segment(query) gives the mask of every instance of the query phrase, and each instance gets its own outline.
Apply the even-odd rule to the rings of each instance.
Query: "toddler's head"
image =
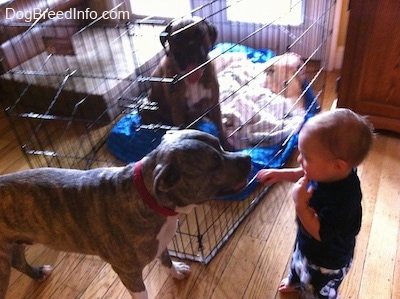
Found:
[[[373,131],[373,127],[369,121],[364,117],[359,115],[348,109],[343,108],[340,108],[321,113],[309,119],[304,125],[302,129],[302,133],[314,137],[329,154],[334,158],[340,159],[346,162],[350,168],[357,166],[362,162],[367,155],[372,145],[374,136]]]

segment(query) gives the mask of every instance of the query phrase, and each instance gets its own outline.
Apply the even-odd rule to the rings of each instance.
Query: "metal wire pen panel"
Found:
[[[6,111],[22,150],[31,167],[55,167],[85,169],[107,166],[121,166],[138,160],[156,146],[165,132],[170,129],[195,128],[215,134],[229,150],[240,151],[251,154],[253,167],[248,188],[237,195],[206,203],[180,218],[177,233],[169,247],[170,253],[177,257],[208,263],[267,192],[268,188],[258,185],[254,177],[258,169],[283,166],[296,148],[298,132],[305,121],[319,111],[319,105],[323,99],[326,59],[331,37],[335,0],[288,1],[287,7],[275,13],[252,15],[252,11],[265,8],[245,4],[250,0],[215,1],[193,0],[191,15],[216,27],[215,39],[205,61],[182,72],[170,72],[168,76],[159,76],[154,70],[173,49],[173,42],[179,34],[167,31],[169,20],[151,16],[126,19],[107,19],[104,13],[96,19],[71,19],[65,14],[73,9],[82,13],[90,11],[83,1],[75,0],[59,8],[64,10],[64,17],[33,20],[10,19],[4,14],[0,14],[0,78],[1,104]],[[160,104],[151,97],[149,92],[155,82],[170,92],[186,86],[182,99],[196,95],[187,112],[181,111],[188,118],[181,124],[166,122],[143,122],[144,117],[162,110]],[[202,91],[190,81],[200,76],[205,81],[205,68],[212,66],[218,81],[218,104],[200,108]],[[130,6],[122,1],[117,7],[110,8],[109,15]],[[223,133],[211,117],[218,110]],[[192,30],[191,25],[179,29],[182,35]],[[14,4],[2,4],[2,11]],[[272,3],[268,9],[274,11]]]

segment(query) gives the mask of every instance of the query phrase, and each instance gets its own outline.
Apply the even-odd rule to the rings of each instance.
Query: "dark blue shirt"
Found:
[[[313,185],[314,190],[309,205],[317,213],[320,223],[320,235],[321,241],[318,241],[305,231],[298,220],[299,226],[296,240],[300,251],[311,263],[325,268],[334,269],[338,269],[343,267],[350,262],[354,254],[355,240],[361,226],[362,212],[361,200],[362,196],[359,179],[354,169],[347,178],[333,183],[317,183]]]

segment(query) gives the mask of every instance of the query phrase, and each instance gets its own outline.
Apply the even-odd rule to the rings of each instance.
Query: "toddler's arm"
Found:
[[[293,199],[295,206],[296,213],[305,230],[317,240],[322,241],[319,234],[320,226],[320,222],[318,216],[314,210],[309,206],[309,202],[311,198],[313,192],[312,188],[308,187],[309,179],[305,176],[300,178],[293,187],[292,192]]]
[[[284,181],[296,182],[304,175],[304,171],[301,167],[298,167],[294,168],[272,169],[263,169],[258,172],[256,177],[259,182],[266,185],[270,185],[283,180]]]

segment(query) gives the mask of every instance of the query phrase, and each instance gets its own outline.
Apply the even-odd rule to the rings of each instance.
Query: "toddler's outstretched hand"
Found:
[[[257,173],[256,177],[259,182],[265,185],[271,185],[281,180],[282,180],[278,170],[276,169],[262,169]]]

